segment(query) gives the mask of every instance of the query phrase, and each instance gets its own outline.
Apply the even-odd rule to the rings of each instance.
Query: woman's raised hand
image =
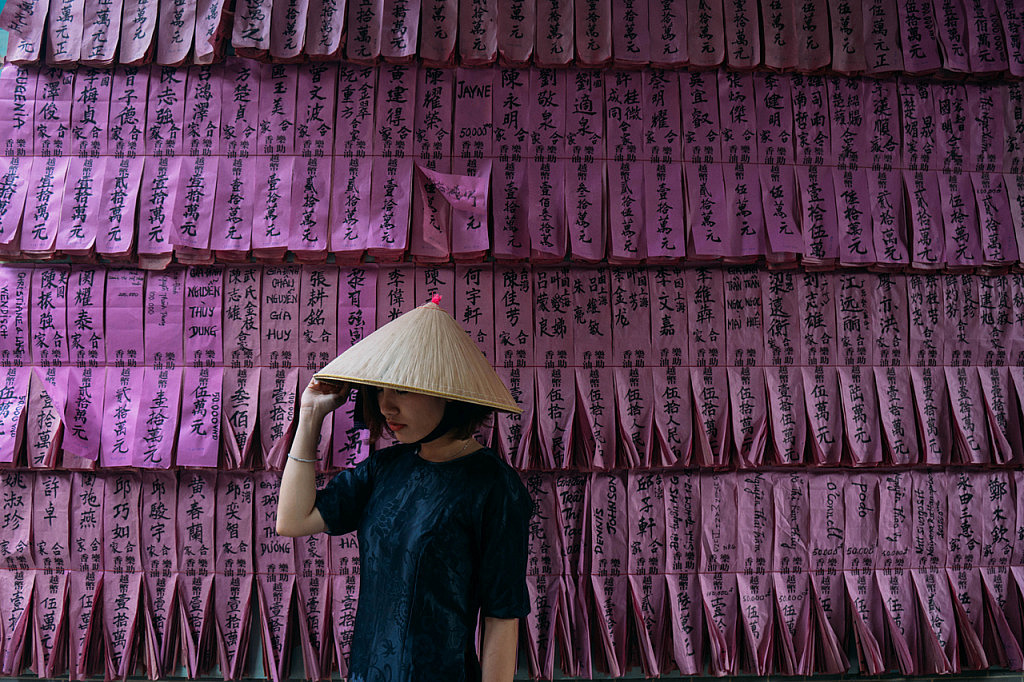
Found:
[[[318,419],[322,419],[342,405],[348,396],[351,386],[346,382],[337,383],[320,381],[313,378],[304,390],[301,397],[300,409]]]

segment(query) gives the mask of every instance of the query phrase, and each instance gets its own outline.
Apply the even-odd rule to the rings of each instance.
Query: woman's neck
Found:
[[[420,445],[419,456],[423,459],[433,462],[446,462],[469,454],[480,447],[475,438],[457,439],[446,436],[439,439],[425,443]]]

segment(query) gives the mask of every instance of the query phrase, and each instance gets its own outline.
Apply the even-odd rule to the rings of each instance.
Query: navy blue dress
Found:
[[[421,459],[415,446],[397,445],[377,452],[353,469],[342,471],[317,493],[316,506],[332,536],[357,530],[361,564],[359,597],[350,661],[350,682],[479,681],[480,667],[473,645],[477,617],[522,618],[530,612],[526,581],[528,519],[534,506],[516,473],[487,448],[447,462],[436,463]]]

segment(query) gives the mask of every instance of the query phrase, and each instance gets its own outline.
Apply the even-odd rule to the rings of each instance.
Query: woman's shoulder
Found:
[[[529,495],[518,472],[489,447],[485,447],[475,453],[475,463],[484,478],[490,485],[482,486],[487,495],[506,495],[526,502],[530,500]]]

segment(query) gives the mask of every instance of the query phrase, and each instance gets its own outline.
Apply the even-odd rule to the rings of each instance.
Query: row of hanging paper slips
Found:
[[[768,272],[747,265],[728,268],[639,267],[407,266],[197,266],[149,272],[80,266],[5,266],[0,269],[0,461],[47,468],[142,467],[282,467],[301,390],[316,371],[369,332],[439,292],[509,386],[525,413],[499,416],[484,436],[507,461],[522,469],[696,466],[940,464],[957,463],[1016,465],[1022,461],[1021,406],[1024,395],[1024,275],[916,275]],[[367,455],[366,433],[357,428],[350,404],[324,425],[319,450],[324,469],[350,466]]]
[[[531,520],[528,586],[532,611],[523,621],[524,645],[532,676],[552,678],[557,648],[563,673],[590,678],[596,670],[624,676],[635,665],[654,677],[678,668],[683,674],[846,673],[848,641],[854,644],[862,673],[937,674],[999,666],[1022,670],[1024,546],[1014,530],[1024,514],[1024,476],[1019,471],[920,470],[899,472],[797,471],[714,473],[709,472],[527,473],[523,479],[538,508]],[[82,677],[102,668],[110,679],[137,673],[137,663],[155,680],[182,664],[190,677],[207,674],[215,663],[226,680],[248,675],[250,623],[259,623],[265,674],[276,680],[289,677],[293,650],[299,647],[307,679],[326,679],[336,666],[344,676],[360,580],[355,536],[279,538],[274,531],[279,475],[275,472],[37,472],[10,470],[0,480],[5,510],[5,537],[0,549],[0,628],[3,674],[19,675],[27,664],[38,675]]]
[[[482,65],[501,61],[556,66],[644,65],[787,69],[809,72],[829,68],[842,73],[886,74],[891,72],[995,75],[1002,73],[1024,76],[1023,10],[1010,0],[887,2],[879,0],[785,0],[753,2],[654,0],[609,1],[569,4],[548,0],[462,0],[458,2],[360,3],[317,0],[244,0],[232,12],[223,0],[194,4],[129,1],[112,7],[99,0],[56,3],[11,3],[0,15],[0,27],[14,34],[7,55],[14,61],[46,60],[64,66],[81,61],[95,66],[155,60],[162,65],[220,61],[229,42],[238,54],[278,60],[329,59],[410,61],[418,57],[428,63]]]
[[[496,260],[647,262],[709,261],[801,263],[808,268],[875,266],[889,269],[1006,267],[1020,262],[1024,235],[1024,85],[1018,82],[960,83],[725,72],[498,70],[442,70],[411,66],[265,65],[235,58],[222,65],[181,69],[158,67],[64,70],[6,65],[0,73],[0,180],[0,253],[10,258],[70,257],[132,261],[152,270],[172,262],[282,261],[290,250],[300,262],[357,262],[367,254],[380,260],[432,262]]]

